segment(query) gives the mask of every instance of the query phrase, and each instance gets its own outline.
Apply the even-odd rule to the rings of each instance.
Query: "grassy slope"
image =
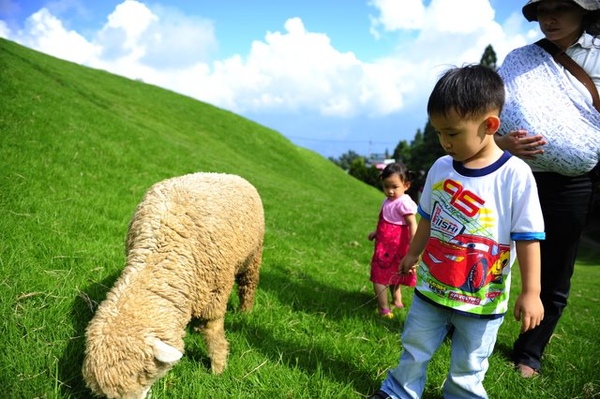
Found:
[[[229,370],[221,377],[209,376],[201,341],[190,334],[186,340],[187,357],[153,389],[155,397],[222,397],[362,397],[377,387],[387,368],[395,364],[398,353],[398,324],[374,320],[368,269],[371,246],[364,238],[374,225],[382,194],[350,177],[318,154],[296,147],[278,133],[221,109],[148,85],[54,59],[0,39],[0,307],[3,338],[0,342],[0,385],[8,397],[22,398],[45,397],[87,397],[79,372],[83,349],[83,332],[92,315],[93,303],[102,300],[123,266],[123,241],[127,222],[145,190],[155,182],[168,177],[198,171],[237,173],[252,182],[263,196],[267,225],[264,261],[256,310],[248,315],[228,314],[226,326],[232,347]],[[596,340],[598,301],[591,285],[598,274],[598,252],[591,252],[589,264],[584,262],[573,302],[582,312],[568,314],[559,333],[556,360],[550,359],[548,379],[530,383],[515,379],[504,356],[492,357],[488,389],[492,397],[574,397],[584,390],[600,395],[599,361],[586,355]],[[428,397],[437,397],[447,363],[447,346],[432,363]],[[513,341],[517,326],[506,322],[500,334],[499,352]],[[569,381],[563,379],[564,358],[571,359]]]
[[[0,364],[3,383],[26,396],[43,393],[35,389],[51,382],[79,387],[78,375],[72,375],[68,361],[80,363],[83,342],[81,335],[92,314],[85,304],[86,295],[94,302],[102,299],[123,266],[123,239],[127,222],[145,190],[153,183],[167,177],[198,171],[212,171],[238,174],[252,182],[263,196],[267,227],[262,289],[267,291],[286,280],[302,274],[303,262],[308,262],[307,271],[320,266],[329,267],[329,260],[313,248],[329,248],[327,257],[335,257],[336,268],[342,264],[355,281],[363,281],[368,252],[367,246],[355,247],[353,241],[362,240],[371,227],[381,198],[377,191],[355,180],[317,154],[295,146],[278,133],[231,113],[162,89],[58,60],[0,40],[0,99],[2,112],[0,116],[0,208],[3,216],[0,221],[2,282],[2,320],[9,339],[0,344],[25,354],[23,360],[3,357]],[[57,322],[71,325],[68,337],[63,328],[55,329]],[[301,301],[283,294],[282,301]],[[337,289],[343,290],[349,283],[341,281]],[[306,284],[299,277],[294,283]]]

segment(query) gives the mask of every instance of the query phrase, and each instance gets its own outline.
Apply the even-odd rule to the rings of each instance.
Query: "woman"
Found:
[[[566,305],[579,242],[588,215],[592,192],[591,169],[598,164],[600,153],[600,114],[594,107],[590,91],[547,52],[535,43],[512,51],[506,58],[499,71],[506,84],[507,101],[501,116],[502,126],[496,138],[499,146],[526,160],[534,171],[544,217],[546,240],[541,241],[542,283],[541,298],[546,312],[540,326],[519,336],[513,347],[514,361],[522,377],[529,378],[538,374],[541,367],[541,358]],[[527,21],[537,21],[544,36],[568,55],[587,72],[596,87],[600,88],[600,1],[586,0],[529,0],[522,10]]]

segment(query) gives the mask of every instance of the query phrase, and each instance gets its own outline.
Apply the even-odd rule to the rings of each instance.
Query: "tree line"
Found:
[[[436,159],[446,154],[441,147],[436,133],[428,120],[423,129],[418,129],[412,141],[401,140],[391,154],[386,151],[385,157],[402,162],[416,175],[409,193],[416,201],[417,192],[424,183],[425,175]],[[381,189],[378,176],[380,172],[374,165],[370,165],[370,160],[368,156],[361,155],[351,150],[337,158],[329,157],[330,160],[356,178],[368,184]],[[492,46],[488,44],[481,58],[480,64],[497,70],[497,56]]]

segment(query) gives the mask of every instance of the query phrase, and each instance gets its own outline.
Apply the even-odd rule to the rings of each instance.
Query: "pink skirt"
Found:
[[[370,281],[384,285],[403,285],[413,287],[416,285],[416,273],[400,275],[400,262],[407,252],[410,242],[410,228],[406,225],[398,225],[390,223],[384,220],[380,213],[376,232],[374,253],[371,262],[371,266]]]

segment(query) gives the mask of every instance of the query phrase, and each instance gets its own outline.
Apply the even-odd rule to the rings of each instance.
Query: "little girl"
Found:
[[[413,273],[405,275],[400,275],[400,262],[407,252],[409,244],[415,233],[417,226],[416,216],[417,205],[406,192],[410,187],[414,174],[407,170],[406,166],[400,163],[393,163],[386,166],[379,176],[386,198],[383,202],[379,215],[377,229],[368,235],[368,240],[375,240],[374,253],[371,262],[370,280],[373,284],[378,303],[379,314],[385,318],[394,318],[388,302],[387,288],[391,292],[394,306],[403,309],[401,285],[414,287],[416,283],[416,275]]]

